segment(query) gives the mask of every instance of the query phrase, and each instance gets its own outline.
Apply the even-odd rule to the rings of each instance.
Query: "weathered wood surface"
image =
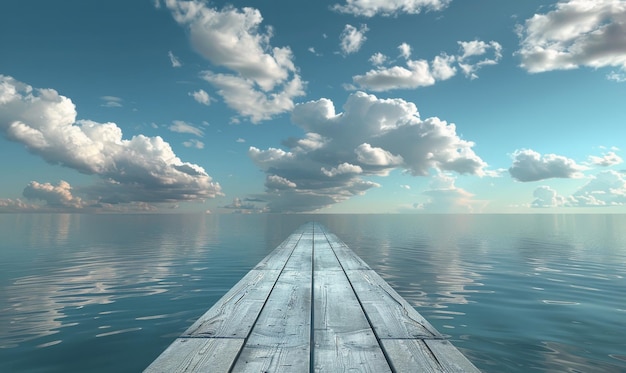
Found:
[[[144,372],[410,372],[479,372],[475,366],[425,320],[420,314],[344,243],[318,223],[307,223],[299,228],[254,268],[164,351]]]

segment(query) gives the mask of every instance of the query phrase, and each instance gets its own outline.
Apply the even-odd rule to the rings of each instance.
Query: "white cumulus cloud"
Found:
[[[535,181],[552,178],[578,178],[582,177],[581,171],[587,169],[583,166],[578,164],[573,160],[560,155],[550,154],[543,155],[531,149],[516,150],[513,154],[513,163],[509,170],[510,175],[515,179],[522,182],[526,182]]]
[[[267,175],[265,185],[269,189],[274,189],[278,190],[287,189],[292,189],[298,187],[295,183],[285,178],[275,175]]]
[[[589,182],[579,189],[571,196],[571,205],[586,207],[607,206],[613,206],[626,205],[626,176],[622,173],[612,170],[608,170],[599,173],[593,177]]]
[[[268,94],[264,92],[257,90],[253,81],[238,76],[226,74],[215,74],[211,72],[205,72],[202,78],[214,85],[218,89],[218,93],[222,96],[227,105],[234,109],[241,115],[249,118],[252,123],[258,123],[264,120],[270,119],[274,116],[292,110],[294,106],[293,99],[304,94],[304,84],[296,74],[293,79],[285,84],[280,92]]]
[[[565,198],[561,196],[554,190],[548,186],[541,186],[536,188],[533,194],[534,199],[531,205],[532,207],[539,208],[558,207],[563,206],[568,202]]]
[[[201,89],[200,90],[188,93],[196,101],[201,104],[208,106],[211,104],[212,99],[207,92]]]
[[[0,75],[0,131],[10,140],[21,143],[32,153],[38,155],[51,164],[57,164],[74,169],[84,174],[97,175],[102,179],[102,183],[93,187],[81,189],[93,199],[108,203],[131,202],[168,202],[180,200],[196,200],[214,197],[221,194],[221,189],[200,166],[182,161],[173,151],[169,144],[160,137],[135,136],[129,139],[123,139],[121,128],[114,123],[100,123],[89,120],[76,120],[77,112],[71,100],[52,89],[35,89],[10,77]]]
[[[357,160],[361,163],[367,165],[388,167],[390,166],[392,167],[400,165],[404,161],[402,157],[398,155],[393,155],[388,151],[377,147],[373,147],[367,143],[363,143],[358,146],[355,150],[357,156]]]
[[[517,53],[521,58],[521,67],[532,73],[536,73],[554,70],[574,69],[584,65],[593,68],[612,66],[626,70],[626,1],[620,0],[567,0],[556,3],[551,11],[544,14],[535,14],[518,27],[518,33],[521,39],[520,48]]]
[[[0,212],[13,212],[36,211],[40,211],[42,206],[35,204],[30,204],[23,201],[19,199],[0,199]]]
[[[293,182],[296,187],[287,190],[268,187],[266,194],[258,197],[268,202],[269,211],[314,211],[366,192],[370,188],[379,187],[376,183],[366,180],[369,175],[386,176],[391,169],[400,168],[415,176],[426,176],[431,169],[467,174],[484,175],[487,164],[472,151],[473,143],[462,139],[457,135],[455,126],[437,118],[421,119],[415,105],[401,99],[381,99],[359,91],[349,96],[342,113],[337,113],[332,101],[324,98],[297,105],[292,114],[292,121],[306,132],[306,137],[299,139],[291,138],[282,143],[290,149],[286,150],[271,148],[264,151],[251,146],[249,156],[267,175],[280,177]]]
[[[321,169],[322,173],[329,177],[333,177],[338,175],[347,174],[359,174],[363,172],[362,168],[360,166],[351,164],[346,162],[340,164],[336,167],[334,167],[329,170],[323,167]]]
[[[484,66],[495,65],[499,62],[502,57],[502,46],[496,41],[485,42],[480,40],[475,40],[467,42],[460,41],[458,42],[461,52],[457,58],[459,66],[467,78],[475,79],[479,77],[475,72]],[[487,57],[474,62],[475,57],[480,57],[491,52],[493,55],[491,58]]]
[[[218,92],[227,104],[241,115],[250,118],[253,123],[268,119],[277,114],[291,110],[294,98],[304,94],[304,85],[293,62],[293,55],[290,47],[272,47],[270,41],[273,35],[272,27],[260,28],[263,18],[259,10],[247,7],[239,9],[228,6],[220,10],[209,7],[207,3],[201,1],[165,0],[166,4],[179,24],[187,28],[192,45],[197,52],[213,64],[231,70],[234,74],[218,74],[208,70],[204,74],[204,79],[218,88]]]
[[[608,170],[591,177],[589,181],[568,197],[564,197],[548,186],[542,186],[536,189],[533,194],[535,198],[532,203],[531,207],[585,207],[589,208],[598,207],[602,207],[621,206],[626,205],[626,176],[622,173],[612,170]]]
[[[594,165],[606,167],[616,165],[623,163],[623,159],[618,155],[614,152],[609,152],[600,156],[589,156],[589,162]]]
[[[363,23],[359,29],[346,23],[345,27],[340,36],[340,47],[343,54],[346,55],[358,52],[367,39],[365,35],[366,32],[369,31],[368,27]]]
[[[400,56],[407,60],[410,58],[411,52],[411,46],[408,44],[403,42],[403,43],[398,46],[398,48],[400,51]]]
[[[79,209],[85,206],[81,198],[72,195],[72,188],[70,184],[65,181],[60,181],[58,185],[55,186],[49,183],[40,183],[33,181],[27,185],[23,191],[24,198],[41,200],[46,202],[48,206],[55,207],[63,207]]]
[[[430,184],[430,189],[423,192],[428,198],[427,202],[414,204],[415,208],[432,213],[466,213],[479,212],[486,203],[482,201],[473,200],[474,195],[463,189],[456,186],[454,178],[448,175],[443,174],[439,174],[434,176]]]
[[[352,14],[358,16],[372,17],[376,15],[389,16],[395,16],[399,14],[418,14],[423,11],[440,11],[447,7],[452,0],[346,0],[345,4],[337,4],[333,6],[334,10],[339,12]]]
[[[476,40],[467,42],[459,41],[460,50],[458,55],[450,55],[443,53],[429,61],[422,59],[410,60],[411,47],[405,42],[398,47],[402,55],[406,60],[406,66],[398,66],[384,67],[380,64],[375,64],[376,68],[369,71],[362,75],[353,76],[353,81],[358,87],[376,92],[397,89],[412,89],[434,85],[438,81],[443,81],[451,78],[456,75],[458,67],[469,79],[476,79],[478,70],[485,66],[498,64],[502,56],[500,44],[494,41],[486,42]]]
[[[365,75],[357,75],[353,77],[353,81],[362,89],[368,89],[372,91],[385,91],[395,89],[412,89],[420,87],[435,85],[436,80],[431,72],[428,62],[424,60],[417,60],[413,61],[409,60],[406,67],[399,66],[395,66],[388,68],[380,68],[368,71]]]
[[[385,64],[388,58],[383,54],[379,52],[378,52],[374,54],[369,58],[369,62],[370,62],[375,66],[379,66]]]

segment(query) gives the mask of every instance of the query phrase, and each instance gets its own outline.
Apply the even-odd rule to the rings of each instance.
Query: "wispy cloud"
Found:
[[[378,92],[399,89],[412,89],[434,85],[438,81],[443,81],[451,78],[456,75],[459,68],[467,78],[474,79],[478,78],[477,71],[485,66],[497,64],[502,57],[500,44],[494,41],[486,42],[475,40],[467,42],[459,41],[460,50],[458,55],[450,55],[443,53],[429,61],[421,59],[410,60],[411,48],[408,44],[403,43],[398,47],[400,54],[405,60],[405,66],[382,67],[386,59],[381,53],[374,54],[369,60],[379,67],[367,72],[363,75],[356,75],[352,78],[354,83],[360,88]],[[485,54],[492,54],[485,59]]]
[[[395,16],[399,14],[418,14],[423,11],[440,11],[447,7],[451,0],[346,0],[345,4],[335,4],[332,8],[336,11],[344,13],[352,14],[357,16],[372,17],[376,15],[389,16]]]
[[[199,137],[202,137],[204,133],[201,129],[196,127],[191,124],[179,120],[175,120],[172,125],[168,127],[170,131],[180,133],[186,133],[195,135]]]
[[[172,67],[177,68],[181,67],[182,65],[182,63],[179,58],[174,55],[172,51],[169,51],[168,54]]]
[[[105,107],[122,107],[122,99],[118,97],[114,96],[101,96],[100,99],[104,101],[100,106]]]
[[[204,143],[196,139],[191,139],[182,143],[186,147],[190,148],[203,149],[205,145]]]

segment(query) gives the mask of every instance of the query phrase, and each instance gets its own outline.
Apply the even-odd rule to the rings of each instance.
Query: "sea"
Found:
[[[0,214],[0,372],[141,372],[176,338],[262,259],[304,222],[319,221],[348,245],[476,365],[482,372],[626,372],[626,215],[593,214],[479,215],[316,215],[74,214]]]

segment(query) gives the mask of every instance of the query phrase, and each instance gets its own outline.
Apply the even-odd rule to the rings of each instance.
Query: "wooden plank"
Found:
[[[173,343],[149,366],[143,371],[146,373],[172,373],[195,372],[228,372],[232,364],[244,342],[242,339],[189,338],[191,339],[179,338]]]
[[[381,343],[394,368],[395,372],[412,372],[441,373],[444,371],[424,341],[419,339],[383,339]]]
[[[239,372],[309,372],[310,358],[311,300],[311,280],[312,270],[307,271],[283,271],[274,288],[235,364],[234,371]]]
[[[425,343],[426,343],[445,372],[466,372],[470,373],[473,372],[480,373],[480,371],[450,342],[446,340],[426,340]]]
[[[390,368],[360,305],[343,271],[327,271],[322,270],[314,272],[314,342],[314,368],[316,372],[344,372],[348,371],[371,372],[391,372]]]
[[[332,248],[341,262],[342,266],[345,270],[371,270],[370,266],[357,255],[344,243],[333,234],[327,234],[326,235],[329,242]]]
[[[301,226],[253,269],[149,366],[147,372],[231,371],[236,372],[306,372],[313,368],[316,372],[355,371],[388,372],[418,371],[433,372],[478,372],[477,368],[449,342],[445,340],[424,318],[361,259],[340,240],[318,223],[309,223]]]
[[[229,337],[246,338],[249,334],[255,321],[280,274],[280,270],[252,270],[212,307],[184,332],[183,337]]]
[[[346,273],[371,323],[379,338],[443,338],[430,323],[423,318],[409,303],[400,296],[376,273],[372,270],[347,270]]]
[[[292,234],[275,249],[256,265],[253,269],[258,270],[264,270],[268,269],[271,270],[282,269],[285,263],[293,251],[302,234],[298,233],[299,234]]]
[[[323,234],[319,235],[316,234],[314,240],[314,270],[317,271],[343,271],[343,270],[332,249],[329,242]]]
[[[312,268],[312,258],[313,236],[309,235],[303,234],[286,263],[283,271],[311,272]]]
[[[292,253],[296,245],[304,234],[305,233],[309,234],[313,232],[313,223],[305,223],[297,229],[275,249],[256,265],[253,269],[261,270],[264,269],[282,269],[285,263]]]

